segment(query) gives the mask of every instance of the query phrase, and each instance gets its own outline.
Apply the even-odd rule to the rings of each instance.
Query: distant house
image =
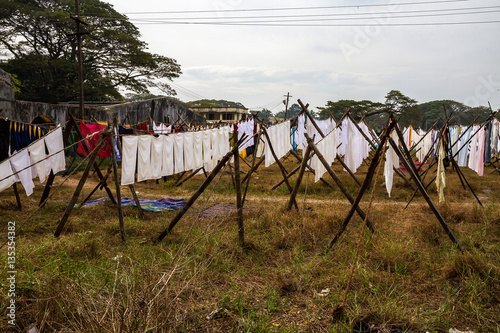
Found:
[[[220,121],[227,122],[237,122],[245,119],[249,116],[248,109],[243,107],[231,106],[224,107],[210,106],[189,106],[188,109],[195,112],[200,115],[206,118],[207,122],[208,123]]]

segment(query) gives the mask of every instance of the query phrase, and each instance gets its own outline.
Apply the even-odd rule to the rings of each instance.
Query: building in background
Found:
[[[241,120],[245,120],[249,116],[248,109],[243,107],[233,106],[223,106],[225,107],[217,106],[189,106],[188,109],[195,112],[200,115],[206,118],[207,123],[211,123],[220,121],[227,122],[237,122]]]

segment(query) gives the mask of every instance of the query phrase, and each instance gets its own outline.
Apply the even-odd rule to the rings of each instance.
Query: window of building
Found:
[[[208,116],[208,120],[215,120],[215,114],[213,113],[209,113]]]
[[[233,120],[233,114],[231,113],[223,113],[223,120]]]

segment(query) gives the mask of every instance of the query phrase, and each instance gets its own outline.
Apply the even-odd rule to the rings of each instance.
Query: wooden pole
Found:
[[[300,170],[298,176],[291,194],[290,199],[286,208],[287,211],[291,210],[293,203],[294,202],[304,174],[308,160],[309,160],[311,151],[311,147],[308,145],[305,151],[304,157],[300,166]]]
[[[111,148],[112,152],[111,154],[112,160],[112,164],[114,176],[116,190],[117,202],[119,218],[120,236],[121,235],[122,242],[125,242],[125,233],[123,216],[123,212],[121,198],[121,191],[120,184],[118,176],[118,171],[116,157],[116,153],[114,143],[116,137],[114,133],[114,127],[117,123],[117,119],[115,117],[112,129],[111,134],[109,135],[111,143]]]
[[[12,185],[16,199],[17,206],[19,211],[23,210],[22,209],[22,206],[19,193],[18,188],[16,183],[12,183],[14,184]]]
[[[193,195],[178,214],[173,218],[169,225],[165,230],[161,232],[157,239],[156,238],[155,243],[160,242],[164,237],[170,233],[170,232],[184,215],[208,186],[225,164],[230,158],[238,149],[239,145],[246,136],[243,136],[236,146],[234,146],[231,151],[226,154],[218,163],[204,182],[200,187]]]
[[[377,166],[381,159],[382,152],[384,151],[384,147],[387,140],[391,131],[396,124],[396,122],[391,122],[383,135],[380,143],[376,150],[367,172],[367,174],[356,198],[352,204],[351,208],[344,220],[341,226],[335,236],[329,244],[325,252],[325,253],[329,251],[338,240],[346,228],[358,206],[365,192],[368,188],[371,182]]]
[[[244,235],[243,212],[243,208],[241,186],[240,167],[239,144],[236,144],[238,147],[233,154],[234,158],[235,178],[236,192],[237,216],[238,232],[238,237],[240,246],[243,247],[245,242],[244,241]],[[237,137],[237,132],[234,132],[235,142]]]
[[[108,131],[106,127],[101,134],[98,142],[94,151],[90,154],[89,161],[85,169],[74,193],[69,203],[63,216],[60,221],[56,230],[54,234],[55,238],[59,236],[73,209],[89,174],[90,170],[96,159],[99,151],[104,143],[104,140]]]
[[[46,204],[45,203],[50,193],[51,188],[54,180],[55,179],[55,175],[52,170],[51,170],[48,177],[42,196],[39,203],[39,207],[41,207]],[[72,127],[77,125],[70,119],[70,120],[67,125],[63,132],[63,143],[66,144],[70,135]],[[68,111],[68,115],[70,115],[69,113]]]
[[[399,150],[397,150],[397,146],[391,138],[389,138],[389,142],[391,145],[397,152],[400,156],[402,162],[410,173],[410,174],[424,198],[435,215],[441,225],[449,237],[452,241],[452,242],[456,244],[460,251],[464,252],[463,251],[458,241],[453,234],[446,223],[435,205],[425,189],[419,178],[414,173],[413,169],[411,169]]]
[[[73,115],[69,113],[68,114],[72,123],[73,121],[73,126],[74,126],[78,136],[80,140],[84,139],[84,138],[81,132]],[[107,185],[107,182],[104,182],[104,187],[112,203],[115,204],[117,203],[114,197],[112,192]],[[104,179],[103,178],[103,175],[97,164],[94,158],[93,165],[94,169],[100,180]],[[90,151],[86,144],[83,141],[82,146],[85,151],[87,155],[90,154]]]
[[[333,179],[344,195],[349,201],[352,205],[354,202],[354,198],[327,162],[324,157],[319,151],[307,134],[305,134],[307,141],[308,139],[308,144],[315,153],[320,161],[324,166],[329,174]],[[356,211],[363,220],[365,220],[366,215],[362,209],[358,206],[356,206]],[[367,225],[372,232],[376,231],[375,230],[373,224],[367,217],[366,217]]]
[[[268,144],[271,152],[275,160],[279,167],[288,189],[290,193],[292,192],[292,188],[290,184],[286,178],[287,173],[285,169],[279,160],[274,150],[272,145],[268,134],[266,129],[262,126],[263,133],[265,134],[266,138],[266,144]],[[298,211],[298,206],[296,201],[292,202],[297,209]]]
[[[199,168],[195,170],[185,178],[181,181],[178,182],[173,186],[177,187],[181,186],[181,185],[194,176],[200,171],[204,168],[202,167]]]
[[[307,107],[303,105],[303,104],[300,99],[298,101],[302,108],[302,109],[315,128],[321,136],[324,139],[325,135],[322,131],[317,124],[315,120],[307,109]],[[337,155],[337,160],[341,163],[344,168],[355,181],[360,185],[361,185],[361,183],[347,165],[340,159],[339,155]]]

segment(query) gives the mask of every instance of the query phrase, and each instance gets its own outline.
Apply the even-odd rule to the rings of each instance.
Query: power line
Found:
[[[184,22],[187,24],[195,23],[206,24],[224,24],[235,23],[240,24],[269,23],[292,22],[309,22],[332,21],[362,20],[384,19],[407,18],[430,17],[435,17],[463,15],[477,14],[492,13],[500,12],[500,8],[496,10],[483,11],[460,13],[448,13],[432,14],[410,15],[391,15],[390,17],[382,16],[373,16],[366,18],[363,17],[359,18],[350,18],[344,17],[340,18],[302,19],[273,20],[245,21],[221,22]],[[176,23],[168,20],[156,19],[146,19],[148,20],[141,19],[136,20],[130,20],[138,23],[139,24],[147,23],[156,24],[160,24],[164,23],[168,24],[172,24]]]
[[[159,14],[168,13],[172,14],[191,13],[210,13],[233,12],[242,12],[265,11],[276,11],[299,10],[333,9],[348,8],[361,8],[372,7],[395,6],[413,5],[430,4],[450,3],[465,2],[470,0],[442,0],[440,1],[423,1],[406,3],[396,3],[374,4],[346,5],[329,6],[307,7],[297,7],[275,8],[246,9],[232,9],[200,10],[167,11],[161,12],[157,11],[137,12],[132,12],[124,13],[125,15],[134,14],[142,15],[143,14]]]
[[[219,20],[242,19],[260,19],[291,18],[314,17],[333,17],[340,16],[344,19],[366,19],[360,16],[368,16],[371,18],[375,15],[393,15],[404,14],[427,13],[443,13],[442,15],[454,15],[473,14],[482,13],[497,12],[500,7],[500,6],[485,6],[481,7],[472,7],[460,8],[438,9],[417,10],[401,11],[370,12],[358,13],[341,13],[319,14],[307,14],[285,15],[248,16],[226,16],[204,17],[172,17],[130,18],[130,20]],[[465,11],[467,10],[475,10],[474,12],[456,13],[445,13],[442,12],[461,11]],[[497,9],[498,10],[485,11],[478,11],[481,10],[485,10],[488,9]],[[359,16],[361,17],[346,18],[346,16]],[[419,17],[422,15],[415,15],[414,17]],[[402,16],[405,17],[412,17],[414,16]]]
[[[135,24],[148,25],[154,24],[171,25],[209,25],[232,26],[272,26],[279,27],[277,26],[286,27],[354,27],[375,25],[380,26],[431,26],[454,25],[481,24],[485,24],[500,23],[500,20],[490,20],[488,21],[476,21],[454,22],[439,22],[417,23],[383,23],[377,22],[371,23],[367,22],[363,23],[343,24],[307,24],[267,23],[249,23],[227,22],[180,22],[182,21],[174,22],[149,22],[137,23]]]

